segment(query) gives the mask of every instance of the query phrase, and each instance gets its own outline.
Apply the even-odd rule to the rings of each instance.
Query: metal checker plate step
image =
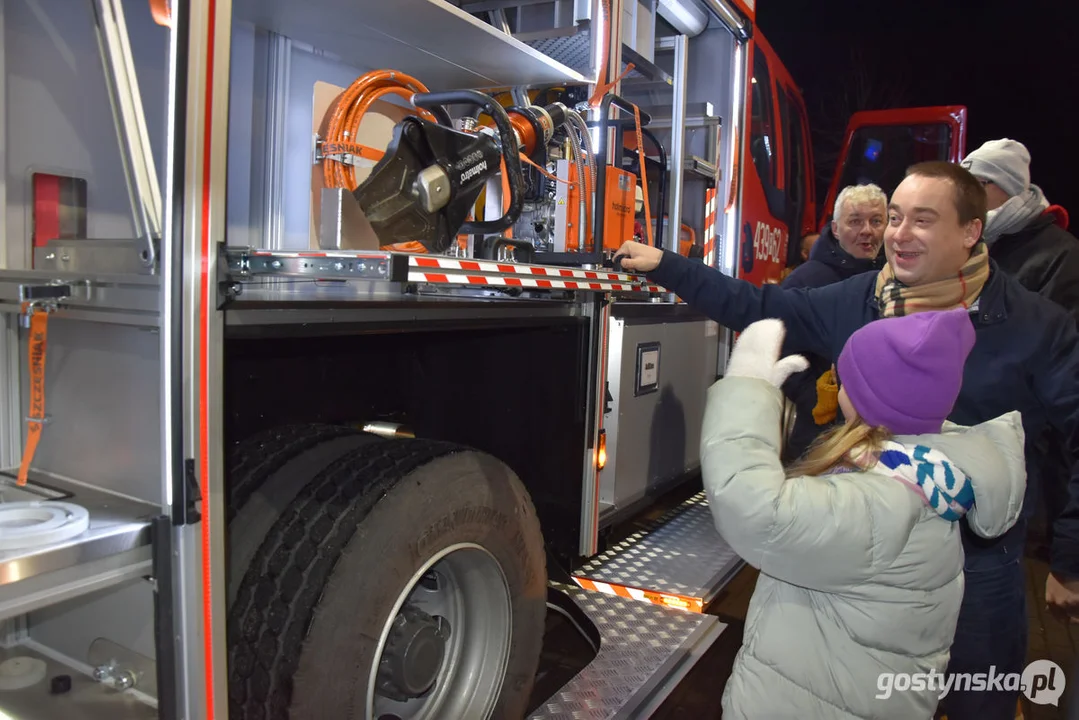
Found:
[[[635,533],[581,567],[575,574],[577,581],[587,588],[653,602],[676,604],[701,612],[742,567],[743,561],[722,538],[715,528],[705,492],[701,491],[659,519],[648,529]]]
[[[656,710],[726,628],[716,617],[667,608],[637,601],[583,590],[575,586],[552,583],[553,587],[568,595],[593,622],[600,634],[600,649],[593,661],[535,711],[528,720],[604,720],[647,717]]]

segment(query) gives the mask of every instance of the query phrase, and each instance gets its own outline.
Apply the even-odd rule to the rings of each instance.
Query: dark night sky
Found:
[[[819,109],[835,102],[851,84],[852,48],[880,81],[874,108],[953,104],[967,105],[969,113],[967,153],[989,139],[1008,137],[1021,141],[1030,149],[1032,181],[1042,187],[1050,202],[1065,206],[1072,216],[1071,231],[1079,227],[1079,135],[1076,115],[1079,109],[1079,9],[1067,9],[1073,0],[983,0],[894,0],[888,3],[871,0],[759,0],[757,19],[761,30],[803,90],[814,133],[842,133],[841,124]]]

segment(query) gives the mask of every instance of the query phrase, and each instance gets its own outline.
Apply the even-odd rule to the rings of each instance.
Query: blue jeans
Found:
[[[952,646],[948,673],[1021,674],[1027,664],[1028,636],[1024,566],[1021,541],[1004,556],[996,553],[968,556],[965,578],[965,590],[956,633]],[[940,709],[947,714],[949,720],[1013,720],[1020,694],[1018,690],[953,690],[940,702]]]

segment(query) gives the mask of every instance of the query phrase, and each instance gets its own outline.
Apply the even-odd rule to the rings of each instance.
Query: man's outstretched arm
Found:
[[[836,326],[836,318],[844,283],[813,290],[797,289],[785,290],[776,285],[769,285],[759,288],[748,282],[729,277],[714,269],[671,252],[629,241],[617,252],[624,270],[646,273],[651,281],[674,293],[699,312],[726,327],[739,332],[752,323],[765,318],[782,319],[787,329],[787,347],[796,352],[810,352],[827,357],[831,356],[831,336]]]

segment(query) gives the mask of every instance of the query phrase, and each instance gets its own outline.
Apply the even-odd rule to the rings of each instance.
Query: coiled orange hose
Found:
[[[430,92],[426,86],[418,80],[404,73],[386,69],[369,72],[361,76],[341,93],[329,111],[323,152],[325,156],[346,153],[378,160],[384,151],[359,144],[356,139],[364,115],[377,100],[388,95],[395,95],[409,100],[413,94]],[[331,157],[323,157],[324,184],[328,188],[343,188],[353,192],[358,186],[354,168],[339,160]],[[435,116],[425,108],[413,113],[437,123]]]

